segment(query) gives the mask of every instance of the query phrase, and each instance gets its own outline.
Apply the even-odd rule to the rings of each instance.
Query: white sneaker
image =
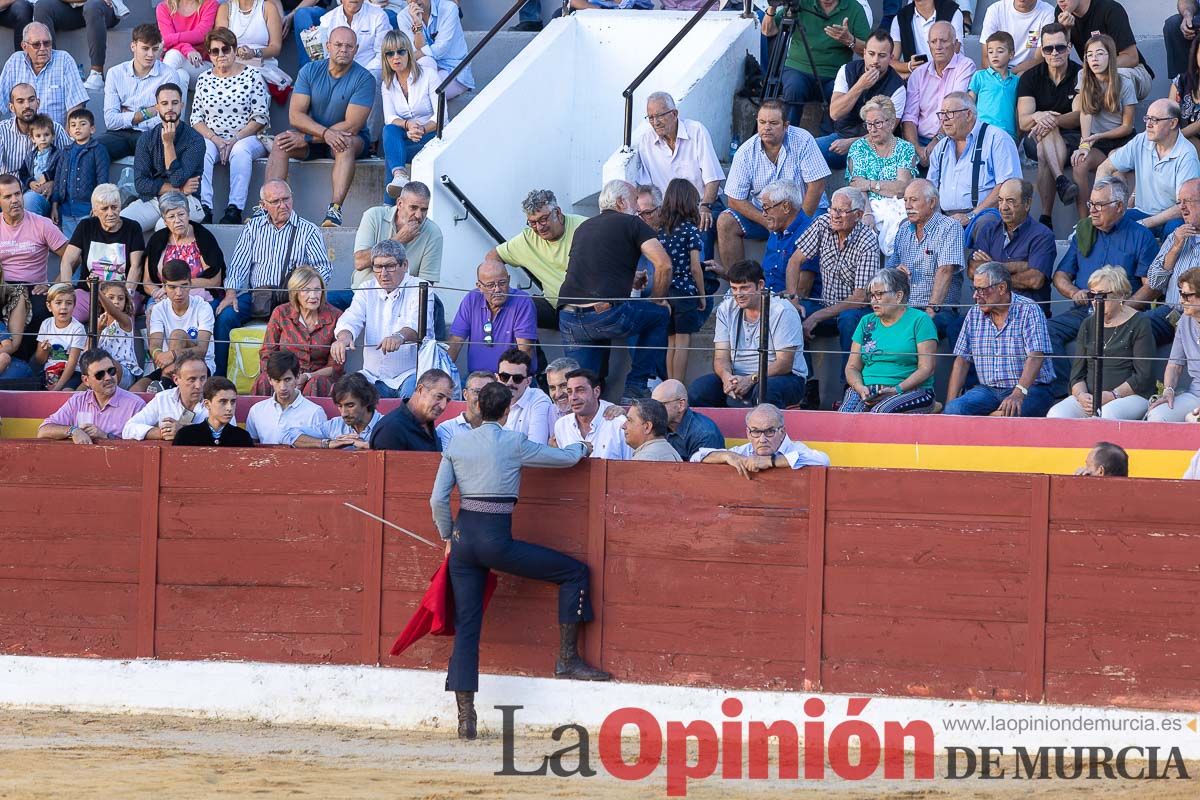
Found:
[[[386,188],[387,194],[395,200],[400,196],[401,192],[410,180],[407,170],[400,168],[396,173]]]
[[[101,73],[95,70],[91,70],[87,78],[83,83],[85,90],[92,91],[102,92],[104,89],[104,79]]]

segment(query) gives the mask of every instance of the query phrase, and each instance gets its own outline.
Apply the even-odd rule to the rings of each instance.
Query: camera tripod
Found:
[[[771,43],[769,57],[762,92],[759,99],[760,104],[767,99],[781,99],[783,94],[782,75],[794,32],[799,31],[800,40],[809,64],[811,73],[818,85],[818,90],[821,94],[822,116],[827,116],[827,103],[817,75],[813,54],[803,26],[796,26],[796,15],[806,13],[813,14],[828,21],[824,16],[800,7],[799,0],[790,0],[786,4],[783,18],[779,25],[779,32]],[[790,106],[798,103],[783,101]]]

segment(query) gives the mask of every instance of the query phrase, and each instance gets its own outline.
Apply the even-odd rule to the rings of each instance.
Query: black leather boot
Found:
[[[458,738],[466,740],[473,740],[477,738],[477,717],[474,705],[474,692],[464,691],[456,691],[455,696],[458,712]]]
[[[611,679],[610,674],[589,665],[579,656],[577,648],[577,641],[579,625],[576,623],[560,624],[560,652],[555,668],[555,677],[559,678],[592,681],[607,681]]]

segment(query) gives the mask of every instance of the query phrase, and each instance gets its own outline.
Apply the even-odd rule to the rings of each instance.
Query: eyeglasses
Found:
[[[233,53],[233,47],[216,47],[214,46],[209,49],[210,56],[222,57]]]
[[[375,264],[372,265],[372,270],[376,272],[387,273],[399,271],[401,266],[393,261],[392,263],[383,265]]]
[[[947,120],[959,114],[966,113],[969,109],[956,109],[958,110],[942,111],[936,112],[936,115],[939,120]]]
[[[977,295],[981,295],[989,292],[996,287],[1004,285],[1004,282],[998,282],[981,287],[973,287],[973,294]]]
[[[553,221],[556,213],[552,211],[542,216],[534,218],[527,218],[527,224],[532,228],[540,228],[549,226]]]
[[[1185,292],[1181,290],[1180,293],[1180,298],[1185,302],[1190,302],[1200,297],[1200,293],[1189,292]]]
[[[771,213],[774,209],[779,207],[788,203],[788,201],[781,201],[776,203],[768,205],[763,203],[762,210],[764,214]]]
[[[872,300],[880,300],[884,299],[895,292],[889,291],[873,291],[869,293],[869,298]]]
[[[48,40],[42,40],[38,41],[26,41],[23,43],[35,49],[48,49],[52,47],[52,41]]]
[[[637,212],[638,216],[644,220],[656,213],[662,207],[658,206],[654,206],[652,209],[641,210]]]
[[[1066,44],[1055,44],[1051,45],[1044,45],[1040,48],[1043,54],[1059,54],[1067,52],[1070,47]]]
[[[506,383],[521,383],[528,379],[528,375],[515,374],[499,371],[496,374],[499,382]]]
[[[107,377],[115,377],[119,371],[115,365],[109,368],[99,370],[91,376],[95,380],[102,380]]]
[[[493,291],[500,289],[509,288],[511,281],[508,279],[503,279],[486,283],[482,283],[477,281],[476,285],[482,290]]]
[[[835,208],[831,206],[828,210],[830,214],[838,216],[854,213],[859,210],[852,208],[845,209]]]
[[[880,120],[876,121],[866,121],[864,124],[867,129],[878,129],[887,127],[889,124],[889,120]],[[894,126],[894,120],[890,122]]]
[[[1086,206],[1089,211],[1101,210],[1108,206],[1121,202],[1117,200],[1111,200],[1104,202],[1099,202],[1087,201]]]
[[[1147,115],[1142,118],[1145,125],[1155,125],[1172,120],[1177,118],[1173,116],[1167,117],[1156,117]]]
[[[402,48],[395,50],[389,50],[384,52],[384,58],[390,59],[399,56],[405,56],[409,53],[407,49]]]
[[[275,207],[292,203],[292,197],[291,195],[273,199],[265,199],[261,201],[265,205]]]
[[[493,343],[493,324],[491,320],[487,320],[483,323],[484,343],[490,345]]]
[[[753,428],[747,428],[747,433],[750,438],[769,438],[774,436],[782,430],[782,427],[777,426],[763,429]]]
[[[653,124],[659,121],[667,118],[671,115],[677,113],[677,109],[673,109],[668,111],[657,114],[648,114],[644,118]]]

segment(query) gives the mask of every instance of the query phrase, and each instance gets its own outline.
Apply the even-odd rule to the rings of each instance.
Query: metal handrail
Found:
[[[445,93],[449,86],[466,67],[472,62],[475,57],[488,43],[509,21],[518,11],[525,4],[526,0],[517,0],[502,17],[501,17],[456,67],[449,72],[444,80],[436,87],[437,101],[437,123],[436,134],[438,139],[442,138],[445,122],[446,102]]]
[[[473,216],[483,229],[499,244],[505,243],[505,239],[494,226],[462,191],[448,175],[442,175],[440,180],[443,185],[461,204],[469,216]]]
[[[633,94],[653,71],[690,31],[718,0],[708,0],[706,2],[629,85],[623,92],[625,101],[624,144],[626,148],[631,147],[631,141],[633,125]]]

